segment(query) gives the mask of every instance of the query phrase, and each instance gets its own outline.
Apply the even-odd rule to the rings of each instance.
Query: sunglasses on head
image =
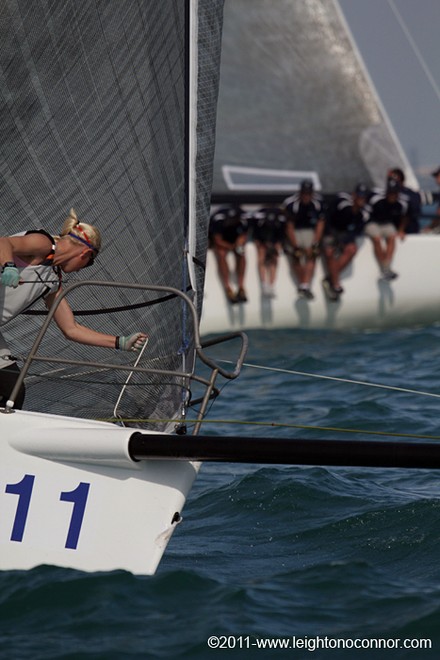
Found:
[[[84,265],[85,268],[88,267],[92,266],[94,263],[96,256],[94,252],[91,252],[88,262]]]

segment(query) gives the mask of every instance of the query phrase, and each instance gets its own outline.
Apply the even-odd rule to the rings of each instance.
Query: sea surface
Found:
[[[440,471],[430,470],[320,466],[318,454],[315,466],[236,464],[204,464],[183,512],[183,522],[177,528],[155,577],[140,578],[124,572],[93,574],[42,566],[28,572],[0,572],[0,659],[103,658],[283,658],[391,658],[425,659],[440,658]],[[249,332],[250,348],[241,377],[227,384],[209,413],[204,432],[214,435],[258,436],[294,438],[390,439],[380,433],[392,433],[391,439],[411,440],[414,434],[440,438],[440,326],[378,332],[270,331]],[[290,647],[269,648],[283,639]],[[230,357],[223,349],[215,356],[222,360]],[[297,372],[340,379],[334,380],[302,375]],[[386,648],[371,650],[378,639]]]

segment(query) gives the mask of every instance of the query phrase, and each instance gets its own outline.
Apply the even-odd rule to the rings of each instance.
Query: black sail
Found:
[[[103,248],[92,269],[64,277],[64,284],[90,279],[164,285],[187,292],[201,312],[212,172],[223,0],[64,0],[11,0],[0,5],[0,89],[1,154],[0,235],[42,228],[56,235],[72,206],[81,220],[96,225],[103,235]],[[140,366],[173,370],[192,369],[194,341],[191,321],[180,299],[138,290],[104,288],[89,286],[76,289],[69,300],[79,322],[114,335],[127,335],[142,329],[151,336]],[[128,373],[113,370],[34,363],[26,380],[27,394],[24,409],[83,417],[110,418]],[[180,378],[135,374],[121,399],[118,415],[133,419],[166,419],[176,414],[185,395]],[[41,346],[42,355],[133,364],[133,354],[83,346],[66,341],[56,327],[50,329]],[[1,329],[14,355],[25,357],[44,318],[40,315],[22,315]],[[159,430],[167,427],[164,421],[149,424]]]

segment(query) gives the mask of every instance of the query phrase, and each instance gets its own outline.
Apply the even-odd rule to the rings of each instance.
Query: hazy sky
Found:
[[[434,166],[440,165],[440,0],[339,0],[339,4],[347,21],[383,105],[411,164],[421,183],[434,185],[429,175]]]

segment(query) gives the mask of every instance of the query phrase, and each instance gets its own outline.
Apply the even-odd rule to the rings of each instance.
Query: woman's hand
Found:
[[[6,263],[2,268],[0,281],[3,286],[7,286],[15,288],[19,286],[20,274],[18,269],[14,263]]]
[[[119,336],[116,347],[122,350],[139,352],[141,350],[148,340],[148,336],[142,332],[138,332],[128,336]]]

